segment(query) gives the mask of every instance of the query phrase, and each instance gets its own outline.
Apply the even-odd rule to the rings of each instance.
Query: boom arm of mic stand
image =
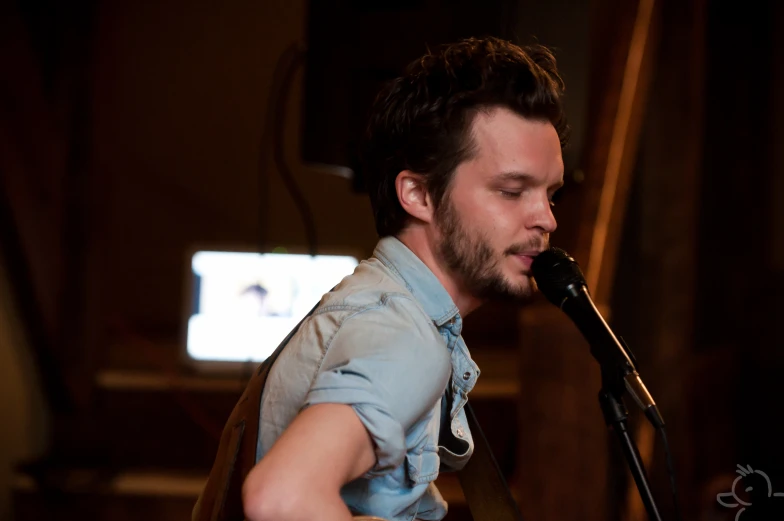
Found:
[[[642,460],[635,442],[628,430],[627,424],[628,412],[622,400],[622,396],[624,385],[622,376],[615,370],[602,368],[602,387],[598,396],[605,422],[617,435],[626,460],[634,479],[650,521],[663,521],[655,503]]]

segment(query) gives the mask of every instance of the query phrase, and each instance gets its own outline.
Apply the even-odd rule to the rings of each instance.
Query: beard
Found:
[[[499,255],[495,252],[486,236],[480,232],[472,232],[464,225],[448,196],[436,213],[436,221],[440,229],[442,237],[437,251],[446,265],[459,280],[467,291],[477,298],[484,300],[497,300],[519,302],[529,299],[533,293],[534,284],[529,275],[527,283],[514,283],[504,276],[500,267],[501,261],[508,256],[527,251],[542,249],[547,247],[547,238],[539,237],[525,243],[512,245]]]

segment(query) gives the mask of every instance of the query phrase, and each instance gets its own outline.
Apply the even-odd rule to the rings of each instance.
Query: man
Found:
[[[557,228],[550,201],[563,179],[562,149],[567,133],[561,102],[563,86],[552,55],[542,47],[523,48],[492,38],[465,40],[421,57],[379,95],[370,116],[365,156],[368,187],[380,240],[373,255],[322,299],[316,311],[304,321],[270,371],[261,400],[257,463],[243,484],[243,502],[246,518],[253,521],[309,520],[346,521],[354,514],[374,515],[390,520],[440,520],[448,509],[433,482],[441,470],[460,470],[474,451],[463,408],[480,373],[460,335],[464,317],[490,298],[526,299],[533,291],[529,268],[535,256],[548,246],[549,235]]]

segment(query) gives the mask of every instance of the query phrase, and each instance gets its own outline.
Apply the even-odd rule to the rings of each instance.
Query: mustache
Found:
[[[504,255],[515,255],[527,252],[536,251],[542,251],[549,248],[549,239],[541,237],[543,238],[534,239],[527,241],[524,243],[519,243],[511,246],[504,251]]]

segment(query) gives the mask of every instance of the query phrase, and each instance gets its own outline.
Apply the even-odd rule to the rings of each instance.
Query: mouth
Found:
[[[528,252],[522,252],[511,255],[516,258],[524,267],[525,271],[529,271],[533,262],[535,257],[541,252],[538,251],[532,251]]]

